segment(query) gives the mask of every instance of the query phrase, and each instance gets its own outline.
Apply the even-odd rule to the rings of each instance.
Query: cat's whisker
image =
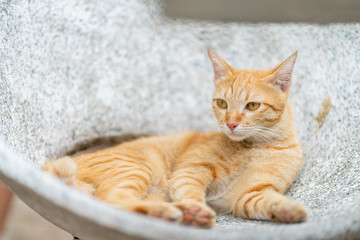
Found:
[[[256,127],[258,128],[272,132],[277,133],[281,135],[285,133],[287,132],[279,129],[275,130],[271,128],[260,126]]]
[[[278,130],[276,133],[273,129],[262,127],[264,128],[260,127],[258,127],[254,129],[256,131],[270,134],[277,137],[280,137],[279,133],[278,135]]]
[[[256,132],[269,135],[269,137],[279,137],[281,136],[273,132],[266,131],[260,130],[256,130]]]
[[[274,131],[274,129],[262,126],[256,126],[257,129],[261,129],[270,131]]]
[[[261,128],[257,130],[260,130],[258,131],[267,132],[273,134],[275,134],[279,136],[285,134],[283,133],[287,133],[284,131],[269,129],[263,129]]]
[[[258,134],[254,135],[253,136],[252,141],[256,143],[267,143],[268,141],[267,139],[260,135],[256,135]]]
[[[272,141],[272,137],[266,135],[260,132],[256,132],[256,130],[252,136],[257,140],[260,138],[262,140],[266,142],[264,143],[268,143]],[[263,142],[261,141],[256,141],[259,142]]]

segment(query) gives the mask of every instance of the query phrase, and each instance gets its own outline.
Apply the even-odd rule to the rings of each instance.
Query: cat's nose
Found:
[[[227,122],[226,124],[229,128],[232,132],[233,130],[240,124],[236,123]]]

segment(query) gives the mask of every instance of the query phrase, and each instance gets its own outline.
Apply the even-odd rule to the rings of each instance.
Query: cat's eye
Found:
[[[251,102],[247,104],[246,108],[250,110],[250,111],[254,111],[258,109],[260,107],[260,103],[256,102]]]
[[[220,107],[222,109],[226,109],[227,107],[227,102],[225,100],[221,99],[217,99],[216,102],[219,108]]]

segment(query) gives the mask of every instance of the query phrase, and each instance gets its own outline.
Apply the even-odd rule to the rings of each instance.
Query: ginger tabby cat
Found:
[[[215,91],[212,103],[214,112],[222,132],[190,132],[167,136],[144,137],[102,150],[74,157],[66,157],[53,161],[46,162],[44,169],[62,178],[66,183],[120,208],[142,213],[169,221],[180,222],[188,225],[210,227],[215,223],[215,211],[219,213],[232,213],[236,217],[265,220],[271,220],[290,223],[305,221],[308,214],[303,206],[283,195],[292,183],[302,164],[302,150],[296,135],[294,122],[290,104],[288,99],[293,69],[297,55],[297,51],[273,70],[239,70],[230,66],[213,51],[207,50],[215,72]]]

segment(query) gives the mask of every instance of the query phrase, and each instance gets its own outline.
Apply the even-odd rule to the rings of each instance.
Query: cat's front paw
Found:
[[[212,209],[205,204],[194,201],[180,201],[182,202],[177,202],[173,204],[183,212],[183,220],[182,222],[187,225],[202,227],[206,227],[207,228],[212,227],[215,221],[216,214],[215,213]]]
[[[272,220],[277,221],[289,223],[304,222],[307,218],[307,212],[306,210],[301,204],[291,200],[286,200],[288,201],[282,201],[276,202],[271,204],[270,207],[269,215]]]

